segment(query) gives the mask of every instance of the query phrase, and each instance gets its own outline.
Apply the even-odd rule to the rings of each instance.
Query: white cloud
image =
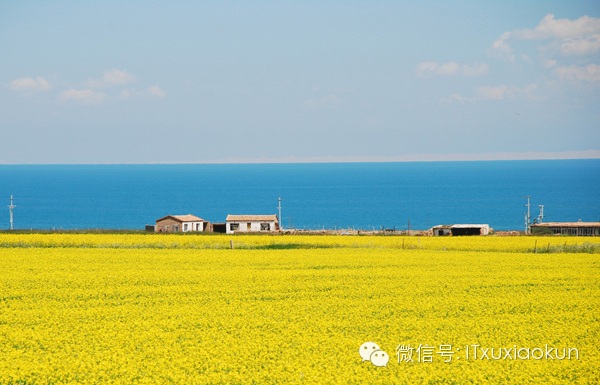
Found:
[[[46,80],[41,77],[33,78],[26,77],[18,79],[11,81],[10,88],[14,90],[19,91],[40,92],[48,90],[52,88],[50,84]]]
[[[111,70],[113,71],[105,71],[103,76],[103,80],[108,83],[114,85],[120,85],[129,83],[137,81],[135,75],[130,74],[125,71],[120,71],[116,69]]]
[[[440,102],[449,103],[456,101],[463,103],[466,102],[473,102],[485,100],[495,100],[516,99],[520,97],[525,97],[531,99],[535,99],[533,92],[538,88],[536,82],[521,88],[514,86],[501,85],[497,86],[483,86],[474,88],[474,97],[464,97],[458,94],[454,94],[446,98],[441,99]]]
[[[161,97],[159,98],[164,98],[166,95],[166,93],[161,89],[157,86],[153,86],[149,88],[147,92],[151,95]]]
[[[438,69],[437,67],[436,73],[442,75],[450,75],[458,73],[460,70],[460,68],[458,64],[454,62],[450,62],[440,65]]]
[[[487,99],[498,100],[504,99],[504,95],[508,88],[505,84],[501,86],[483,86],[475,88],[475,93],[476,95],[475,100],[483,100]]]
[[[126,71],[122,71],[114,69],[110,71],[104,71],[102,78],[98,79],[90,79],[84,84],[88,87],[93,88],[104,88],[102,87],[121,85],[131,83],[136,81],[138,79],[133,75]]]
[[[474,76],[479,76],[487,72],[489,68],[487,64],[475,62],[471,65],[464,65],[460,66],[457,62],[450,62],[442,64],[435,62],[422,62],[416,66],[416,75],[420,77],[431,77],[435,75],[453,75],[460,74],[465,77]]]
[[[533,62],[533,61],[529,56],[525,54],[522,54],[520,55],[522,60],[530,64],[534,63]]]
[[[543,40],[551,38],[555,38],[564,39],[580,37],[600,33],[600,18],[596,18],[585,15],[576,20],[562,19],[554,19],[554,14],[547,14],[542,20],[537,27],[532,30],[528,29],[517,30],[513,31],[515,38],[526,40]]]
[[[544,62],[544,66],[547,70],[548,69],[555,67],[557,65],[557,61],[555,60],[547,60]]]
[[[515,56],[512,49],[506,41],[511,37],[511,32],[505,32],[494,41],[492,45],[488,51],[491,55],[510,62],[514,62]]]
[[[142,91],[134,89],[127,89],[123,90],[117,95],[117,99],[126,100],[135,97],[156,96],[162,98],[166,97],[166,93],[161,89],[157,86],[151,86],[146,91]]]
[[[536,28],[532,29],[524,29],[512,31],[512,37],[516,39],[527,40],[547,40],[552,39],[552,43],[543,49],[556,49],[564,55],[586,55],[600,51],[600,18],[596,18],[585,15],[576,20],[562,19],[555,19],[553,14],[548,14],[542,20]],[[508,32],[502,36],[511,33]]]
[[[335,106],[339,105],[342,101],[340,97],[334,94],[330,94],[328,95],[318,99],[310,99],[306,100],[303,104],[307,107],[314,108],[321,106]]]
[[[103,93],[90,90],[81,90],[69,89],[71,90],[64,91],[59,94],[59,98],[66,101],[69,100],[77,100],[87,104],[96,104],[104,101],[108,99],[108,96]]]
[[[463,65],[462,68],[461,74],[466,77],[479,76],[480,76],[488,72],[489,68],[488,64],[482,63],[474,62],[472,66],[467,65]]]
[[[565,55],[585,55],[590,54],[596,52],[600,50],[600,34],[596,34],[582,38],[573,38],[565,39],[560,45],[560,51]]]
[[[472,101],[466,98],[465,98],[458,94],[453,94],[448,97],[449,98],[444,98],[439,101],[445,103],[450,103],[454,101],[457,101],[462,103],[468,101]]]
[[[95,89],[103,88],[111,86],[118,86],[136,82],[137,80],[136,76],[125,71],[114,69],[108,71],[104,71],[102,78],[96,79],[89,79],[85,84],[87,87]],[[146,91],[137,90],[133,88],[121,90],[116,97],[117,99],[124,100],[130,99],[136,97],[155,96],[161,98],[166,97],[166,93],[158,86],[150,86]],[[77,91],[80,92],[86,92],[91,101],[93,97],[88,91]],[[101,93],[95,93],[95,95],[104,95],[103,100],[109,97]]]
[[[561,81],[581,80],[593,83],[600,80],[600,65],[592,64],[582,67],[573,66],[567,67],[557,67],[553,70],[559,77]]]
[[[431,75],[435,73],[435,70],[439,67],[439,63],[435,62],[423,62],[419,64],[418,64],[416,68],[416,72],[417,76],[422,77],[428,77],[433,76]]]

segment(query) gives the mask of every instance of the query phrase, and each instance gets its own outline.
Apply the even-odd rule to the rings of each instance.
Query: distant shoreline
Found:
[[[510,152],[467,154],[414,154],[394,156],[337,156],[303,157],[292,156],[276,158],[261,157],[257,158],[237,158],[231,157],[215,160],[193,161],[166,161],[144,162],[102,162],[80,163],[76,162],[70,163],[10,163],[0,160],[0,165],[134,165],[205,164],[295,164],[318,163],[396,163],[419,162],[459,162],[482,161],[516,161],[539,160],[577,160],[600,159],[600,150],[587,150],[583,151],[545,152]]]

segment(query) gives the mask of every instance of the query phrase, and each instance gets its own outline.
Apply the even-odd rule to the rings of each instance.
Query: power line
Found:
[[[13,209],[17,207],[14,205],[13,204],[13,195],[11,195],[11,203],[8,207],[10,210],[10,229],[13,230]]]
[[[279,202],[278,208],[279,210],[279,218],[278,218],[280,229],[283,230],[282,222],[281,211],[281,198],[280,196],[278,200]]]
[[[527,207],[527,211],[525,215],[525,234],[529,234],[530,216],[530,196],[524,196],[526,197],[522,197],[527,199],[527,203],[525,206]]]

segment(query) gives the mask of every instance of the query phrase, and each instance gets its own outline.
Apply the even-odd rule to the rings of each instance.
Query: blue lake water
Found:
[[[526,196],[531,196],[532,218],[539,214],[538,205],[544,204],[545,221],[600,221],[600,159],[578,160],[377,163],[282,164],[78,165],[0,165],[0,229],[9,229],[9,199],[11,194],[15,196],[14,227],[24,229],[77,229],[94,228],[117,229],[140,229],[165,215],[190,213],[212,222],[224,222],[227,214],[276,214],[279,195],[282,199],[282,225],[300,228],[333,228],[337,227],[406,229],[409,218],[412,230],[440,224],[469,223],[487,223],[496,230],[523,230]]]

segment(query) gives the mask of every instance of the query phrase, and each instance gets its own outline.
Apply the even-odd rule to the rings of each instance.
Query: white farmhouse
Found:
[[[228,215],[226,219],[226,233],[231,234],[239,232],[265,232],[279,230],[278,218],[276,214],[272,215]]]
[[[459,236],[480,235],[488,235],[491,230],[488,224],[455,224],[450,227],[452,236]]]
[[[204,231],[208,222],[194,215],[189,214],[187,215],[169,215],[156,220],[155,232],[177,232]]]

